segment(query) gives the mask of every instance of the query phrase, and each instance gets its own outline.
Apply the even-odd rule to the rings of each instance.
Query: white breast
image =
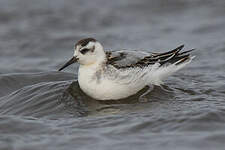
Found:
[[[81,89],[88,95],[93,98],[100,100],[114,100],[118,99],[125,98],[132,95],[136,93],[140,90],[145,86],[143,83],[138,84],[136,83],[121,83],[116,79],[115,78],[113,79],[103,76],[102,77],[98,79],[98,76],[96,76],[96,66],[90,67],[92,66],[80,66],[79,70],[78,79],[79,84]]]

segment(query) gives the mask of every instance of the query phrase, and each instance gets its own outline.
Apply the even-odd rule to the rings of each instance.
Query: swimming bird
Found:
[[[186,51],[181,52],[184,46],[184,44],[170,51],[162,53],[132,50],[105,51],[101,43],[93,38],[85,38],[77,42],[74,47],[74,54],[72,58],[64,65],[59,69],[59,71],[76,62],[80,63],[78,74],[78,82],[81,89],[89,96],[95,99],[100,100],[113,100],[122,99],[134,95],[142,89],[147,86],[158,85],[162,84],[162,80],[191,62],[194,57],[189,54],[193,49]]]

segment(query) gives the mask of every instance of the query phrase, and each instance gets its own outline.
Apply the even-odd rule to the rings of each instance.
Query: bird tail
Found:
[[[150,80],[151,84],[159,85],[163,83],[162,81],[167,77],[171,75],[177,71],[181,69],[191,62],[195,57],[190,55],[190,52],[194,50],[194,49],[189,50],[181,52],[180,52],[182,48],[183,50],[184,45],[181,45],[175,49],[164,53],[153,53],[153,57],[157,58],[158,59],[158,63],[154,64],[152,70]]]

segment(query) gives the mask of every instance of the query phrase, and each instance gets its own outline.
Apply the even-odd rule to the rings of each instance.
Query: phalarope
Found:
[[[142,51],[121,50],[117,51],[104,51],[103,47],[96,39],[92,38],[87,38],[79,41],[75,44],[73,57],[63,66],[58,70],[60,71],[72,64],[76,62],[80,63],[78,74],[78,82],[81,89],[89,96],[95,99],[100,100],[115,100],[125,98],[135,94],[146,86],[151,85],[160,85],[163,79],[182,68],[187,64],[191,62],[194,57],[189,54],[193,49],[184,52],[180,52],[184,45],[182,45],[170,51],[162,53],[153,53]]]

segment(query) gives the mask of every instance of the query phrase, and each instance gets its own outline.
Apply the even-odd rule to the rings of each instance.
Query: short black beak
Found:
[[[76,62],[77,62],[78,58],[76,57],[72,57],[66,64],[61,67],[58,71],[60,71],[72,64]]]

